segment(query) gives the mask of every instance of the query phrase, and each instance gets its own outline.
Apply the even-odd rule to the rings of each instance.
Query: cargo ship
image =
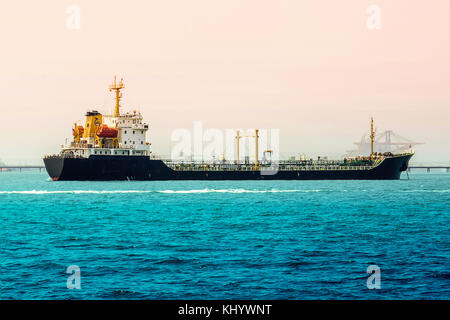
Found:
[[[255,143],[255,156],[252,163],[248,158],[242,162],[239,156],[239,131],[236,137],[236,159],[215,161],[178,161],[159,159],[150,150],[151,145],[145,137],[149,127],[144,121],[141,113],[136,110],[122,113],[120,102],[124,85],[123,80],[117,82],[115,77],[109,91],[115,92],[115,109],[113,115],[103,115],[95,109],[86,113],[85,126],[75,123],[72,131],[74,140],[63,146],[58,154],[45,156],[43,160],[48,174],[54,181],[71,180],[262,180],[366,180],[399,179],[402,171],[407,170],[409,161],[414,154],[412,150],[408,153],[396,154],[388,153],[380,154],[373,151],[374,138],[373,119],[371,119],[371,155],[348,158],[342,160],[308,159],[275,160],[267,159],[259,160],[258,147],[258,129],[254,131]]]

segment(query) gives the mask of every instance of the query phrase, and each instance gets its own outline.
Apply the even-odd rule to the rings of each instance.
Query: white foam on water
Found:
[[[107,194],[140,193],[150,193],[153,191],[137,190],[58,190],[54,191],[42,190],[29,190],[25,191],[0,191],[0,194],[34,194],[38,195],[45,194]]]
[[[209,189],[205,189],[183,190],[160,190],[156,191],[146,190],[49,190],[36,190],[14,191],[0,191],[0,194],[20,194],[35,195],[58,194],[138,194],[151,193],[155,192],[167,194],[188,194],[211,193],[283,193],[306,192],[317,192],[321,191],[317,189],[313,190],[301,190],[297,189],[281,190],[277,189],[265,190],[258,190],[236,189]]]
[[[318,192],[321,190],[297,190],[299,189],[291,190],[280,190],[276,189],[266,190],[257,190],[237,189],[199,189],[195,190],[166,190],[156,191],[160,193],[174,194],[178,194],[201,193],[282,193],[303,192]]]
[[[425,190],[421,189],[423,190],[402,190],[399,192],[408,193],[429,193],[427,192],[436,193],[450,193],[450,189],[436,190]]]

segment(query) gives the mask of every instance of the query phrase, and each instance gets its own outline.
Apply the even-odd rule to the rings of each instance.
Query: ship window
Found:
[[[133,134],[135,134],[135,131],[133,129]]]
[[[122,154],[124,155],[125,153],[123,150]]]
[[[97,154],[97,151],[94,151],[95,154]]]
[[[125,129],[124,133],[126,134],[127,132]]]
[[[143,143],[143,141],[141,141],[141,146]]]
[[[124,144],[128,143],[126,142],[125,140]]]

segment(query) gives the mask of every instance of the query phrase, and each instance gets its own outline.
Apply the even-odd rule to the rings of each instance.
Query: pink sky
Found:
[[[38,1],[10,1],[3,4],[0,13],[0,33],[1,45],[0,74],[1,100],[0,159],[12,164],[39,163],[44,154],[59,152],[59,147],[70,134],[73,121],[81,120],[86,109],[97,108],[105,112],[112,110],[113,98],[107,88],[114,74],[124,78],[126,87],[123,102],[124,108],[139,109],[150,124],[149,138],[156,153],[169,154],[171,131],[180,128],[192,129],[194,120],[202,120],[204,128],[280,128],[282,153],[340,156],[368,129],[370,116],[374,116],[379,131],[390,129],[411,139],[425,142],[425,146],[417,147],[415,160],[450,162],[450,92],[449,88],[450,64],[450,2],[446,0],[407,0],[283,1],[253,0],[79,1]],[[372,3],[381,7],[381,30],[368,30],[366,9]],[[81,7],[81,29],[68,30],[66,8],[74,4]]]

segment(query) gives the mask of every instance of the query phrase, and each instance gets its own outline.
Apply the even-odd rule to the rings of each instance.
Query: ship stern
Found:
[[[58,156],[48,156],[43,159],[46,170],[50,177],[53,181],[57,181],[61,178],[64,166],[64,157]]]

